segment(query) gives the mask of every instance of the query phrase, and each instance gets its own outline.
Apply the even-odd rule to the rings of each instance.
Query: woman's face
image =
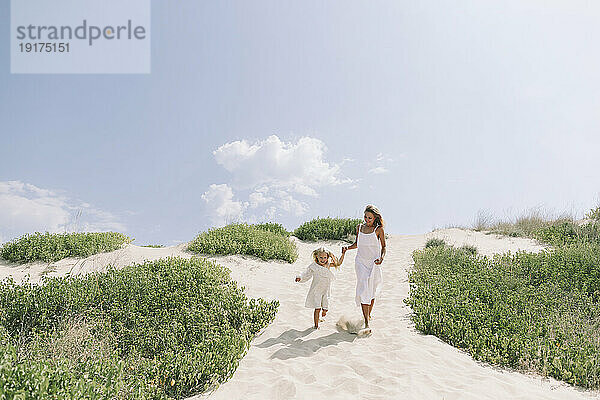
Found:
[[[367,212],[364,213],[364,220],[365,222],[368,226],[372,226],[375,220],[375,217],[373,213],[367,211]]]
[[[321,252],[317,254],[317,258],[318,262],[320,265],[324,265],[327,264],[328,260],[329,257],[327,253]]]

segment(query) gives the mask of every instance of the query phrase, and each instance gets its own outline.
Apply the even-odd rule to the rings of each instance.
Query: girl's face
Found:
[[[326,265],[329,257],[327,253],[324,253],[322,252],[317,254],[317,260],[320,265]]]
[[[364,220],[367,226],[372,226],[375,220],[375,218],[374,214],[368,211],[364,213]]]

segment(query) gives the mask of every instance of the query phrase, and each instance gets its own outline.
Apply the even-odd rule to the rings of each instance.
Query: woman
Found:
[[[361,306],[365,324],[365,328],[370,330],[369,323],[375,299],[379,294],[382,284],[382,276],[380,266],[383,262],[386,251],[385,235],[383,227],[384,222],[380,212],[374,205],[369,205],[365,208],[364,215],[365,224],[358,224],[357,229],[356,240],[352,245],[341,249],[344,251],[356,248],[358,249],[355,261],[355,268],[357,277],[356,296],[356,303]]]

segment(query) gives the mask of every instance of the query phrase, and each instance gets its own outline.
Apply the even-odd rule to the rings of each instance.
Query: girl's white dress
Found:
[[[361,233],[361,224],[357,238],[357,254],[355,260],[355,267],[357,279],[356,294],[356,303],[358,307],[361,304],[370,304],[372,300],[378,296],[382,285],[382,275],[380,265],[377,265],[373,262],[381,256],[381,245],[379,240],[375,231],[369,234]]]
[[[300,276],[300,282],[305,282],[312,278],[312,282],[305,302],[305,307],[315,309],[319,308],[328,310],[331,292],[330,294],[331,283],[336,278],[329,268],[321,266],[314,262],[307,267],[307,268]]]

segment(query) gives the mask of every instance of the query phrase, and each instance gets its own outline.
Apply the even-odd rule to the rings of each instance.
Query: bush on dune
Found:
[[[113,251],[121,248],[124,244],[129,243],[131,239],[120,233],[111,232],[91,233],[67,233],[59,234],[41,233],[37,232],[33,234],[28,234],[9,242],[5,243],[0,250],[0,256],[5,259],[14,262],[30,262],[39,260],[47,262],[52,262],[60,260],[67,257],[87,257],[99,253]]]
[[[201,392],[227,379],[232,375],[254,336],[274,318],[279,302],[249,299],[230,277],[227,269],[204,259],[170,258],[79,277],[48,278],[42,285],[18,284],[5,280],[0,286],[0,320],[5,340],[0,346],[0,353],[4,353],[0,370],[12,370],[10,391],[58,397],[98,398],[180,398]]]
[[[288,235],[284,235],[281,230],[286,231],[282,228],[277,228],[275,224],[271,224],[267,227],[244,224],[233,224],[220,228],[209,229],[207,232],[200,233],[188,246],[188,250],[198,254],[215,255],[227,255],[240,254],[254,256],[266,261],[276,259],[286,261],[290,263],[294,262],[298,258],[297,250],[294,243],[290,241]]]
[[[296,237],[302,240],[312,241],[323,240],[352,240],[353,235],[356,235],[356,226],[362,222],[362,219],[338,218],[317,218],[302,224],[293,233]]]
[[[412,308],[416,328],[426,334],[432,334],[453,345],[467,351],[476,359],[529,371],[535,371],[587,388],[600,388],[600,365],[597,361],[600,345],[598,318],[600,307],[600,245],[593,243],[577,243],[535,254],[522,252],[489,258],[475,255],[468,251],[447,246],[437,246],[414,252],[414,268],[410,275],[410,296],[406,301]]]
[[[447,245],[443,239],[435,238],[431,238],[426,242],[425,247],[426,248],[439,247],[439,246],[443,247]]]
[[[289,237],[291,233],[287,231],[281,224],[269,222],[270,223],[264,223],[252,225],[255,227],[259,229],[267,231],[278,234],[282,236]]]

